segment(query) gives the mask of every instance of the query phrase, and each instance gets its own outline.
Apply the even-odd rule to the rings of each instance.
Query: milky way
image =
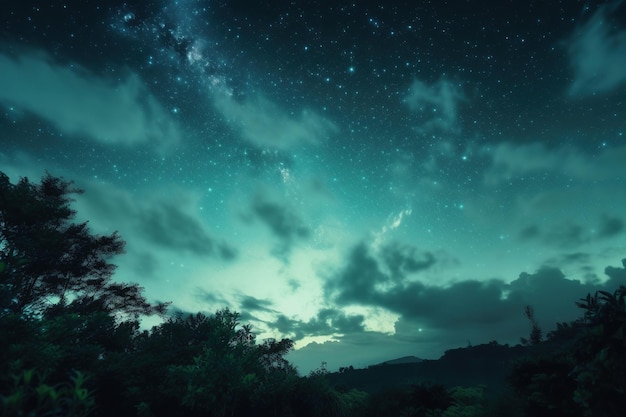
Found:
[[[614,285],[625,277],[620,260],[626,256],[625,178],[626,144],[626,7],[623,1],[516,2],[512,1],[393,2],[273,1],[263,6],[250,1],[48,2],[14,1],[7,3],[0,34],[0,169],[15,180],[24,175],[36,180],[46,171],[71,180],[86,191],[74,202],[79,214],[98,234],[119,230],[128,252],[114,261],[119,265],[115,279],[142,283],[150,300],[171,300],[178,311],[210,311],[229,305],[263,337],[292,337],[297,345],[292,358],[303,372],[325,361],[332,367],[367,364],[404,355],[436,357],[449,347],[495,340],[514,343],[527,332],[522,309],[530,303],[544,327],[578,316],[573,302],[588,292]],[[560,293],[558,303],[545,293]]]

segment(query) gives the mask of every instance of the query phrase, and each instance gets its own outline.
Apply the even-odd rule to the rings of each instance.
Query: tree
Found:
[[[525,308],[525,315],[531,324],[531,330],[529,339],[521,338],[522,344],[527,345],[536,345],[540,344],[543,338],[543,333],[536,319],[535,320],[534,309],[528,304]]]
[[[123,252],[124,243],[116,232],[110,235],[101,236],[92,234],[86,222],[74,223],[76,212],[71,208],[72,194],[81,194],[82,190],[74,188],[72,183],[46,174],[39,184],[33,184],[26,178],[21,178],[16,184],[12,184],[4,173],[0,172],[0,304],[0,315],[13,314],[22,315],[26,314],[37,315],[53,305],[63,306],[78,299],[84,299],[86,303],[104,310],[135,316],[164,312],[166,304],[150,305],[141,294],[142,289],[135,284],[113,283],[110,279],[115,266],[107,261],[113,256]]]
[[[192,334],[191,330],[197,327],[202,329],[201,338],[195,339],[192,345],[201,350],[198,354],[186,353],[187,362],[168,365],[166,373],[165,393],[185,408],[185,415],[199,415],[220,416],[243,415],[252,408],[261,412],[265,410],[268,414],[277,415],[286,401],[297,375],[294,368],[282,357],[292,349],[294,343],[287,338],[280,341],[269,339],[257,346],[250,325],[240,325],[239,314],[226,309],[218,310],[213,316],[192,315],[184,319],[180,318],[160,326],[165,332],[158,329],[153,329],[153,335],[166,335],[173,329],[184,330],[188,336]],[[184,344],[192,339],[183,337],[175,339],[170,343]]]
[[[626,389],[626,286],[622,285],[612,293],[605,291],[598,291],[593,295],[589,294],[577,302],[577,306],[584,310],[584,317],[569,324],[559,323],[557,329],[549,333],[547,340],[532,344],[532,355],[514,364],[508,381],[520,395],[523,400],[523,407],[530,416],[553,416],[557,411],[559,415],[577,417],[600,416],[607,417],[621,414],[626,406],[625,394]],[[534,316],[527,309],[527,316],[534,324]]]
[[[575,401],[583,407],[587,416],[608,416],[619,415],[626,406],[625,396],[626,392],[626,286],[622,285],[612,293],[598,290],[592,297],[589,293],[586,298],[580,300],[576,305],[585,310],[584,317],[586,325],[580,341],[575,348],[574,355],[577,365],[571,374],[576,379],[577,387],[574,397]]]

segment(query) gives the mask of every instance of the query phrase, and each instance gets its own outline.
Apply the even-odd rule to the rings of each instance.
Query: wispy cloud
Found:
[[[161,147],[176,143],[180,138],[179,128],[174,120],[145,86],[138,75],[130,73],[120,80],[116,80],[98,76],[74,63],[60,64],[45,54],[31,52],[13,56],[0,53],[0,103],[5,106],[32,113],[54,125],[61,132],[68,135],[81,135],[89,139],[109,144],[135,144],[149,141]]]
[[[114,228],[120,232],[131,248],[138,248],[168,251],[173,254],[189,254],[200,259],[214,257],[230,260],[236,256],[236,251],[229,245],[211,236],[199,214],[194,212],[194,204],[193,197],[179,190],[176,204],[164,198],[146,196],[140,198],[126,191],[107,184],[89,182],[84,185],[78,183],[87,191],[76,199],[77,211],[102,232],[107,232]],[[178,193],[173,189],[172,194]]]
[[[578,246],[594,241],[614,238],[624,233],[625,225],[624,220],[619,217],[603,214],[600,218],[595,227],[584,226],[580,224],[570,222],[558,223],[551,223],[546,225],[532,224],[523,228],[519,234],[520,239],[528,241],[538,241],[549,246],[553,246],[563,248],[570,248]]]
[[[514,178],[532,174],[551,173],[581,180],[599,180],[613,178],[623,170],[623,162],[626,157],[626,146],[619,146],[605,149],[593,157],[576,148],[569,146],[550,148],[540,142],[521,144],[516,144],[508,142],[503,142],[482,151],[491,159],[491,166],[485,171],[484,180],[487,185],[496,185]]]
[[[412,209],[405,209],[394,215],[390,215],[386,222],[380,230],[374,234],[374,239],[371,246],[375,249],[378,249],[383,242],[387,234],[400,227],[405,216],[409,217],[412,213]]]
[[[266,147],[284,150],[290,149],[299,145],[317,145],[337,131],[337,126],[327,119],[312,111],[303,110],[299,116],[292,116],[264,96],[238,101],[234,96],[218,92],[214,94],[214,104],[216,108],[235,130],[239,132],[243,139],[259,147]]]
[[[259,194],[253,200],[251,206],[251,215],[267,226],[274,237],[278,240],[278,245],[273,249],[273,254],[284,261],[288,261],[287,260],[292,248],[298,241],[305,240],[311,237],[312,231],[291,207],[285,203],[280,203],[269,199]]]
[[[607,92],[626,82],[626,28],[616,28],[615,24],[611,24],[611,16],[618,8],[623,7],[623,1],[619,0],[603,6],[598,9],[586,23],[581,26],[571,38],[569,48],[569,55],[575,78],[569,89],[569,94],[573,96],[583,96]]]
[[[408,93],[404,99],[404,103],[414,112],[419,116],[419,124],[417,128],[419,132],[429,132],[434,130],[453,131],[457,129],[458,125],[457,115],[458,111],[458,102],[465,99],[459,86],[448,81],[442,80],[430,85],[416,79],[411,86]]]

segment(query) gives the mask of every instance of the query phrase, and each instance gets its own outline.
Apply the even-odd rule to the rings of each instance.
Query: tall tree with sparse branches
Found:
[[[95,305],[99,309],[134,316],[164,311],[165,305],[150,305],[141,294],[142,289],[135,284],[117,283],[110,281],[115,266],[109,262],[111,256],[123,253],[124,243],[117,233],[103,236],[92,234],[86,222],[74,222],[76,212],[71,208],[72,194],[79,194],[83,191],[73,187],[72,183],[46,173],[38,185],[23,177],[14,185],[5,174],[0,171],[0,315],[11,314],[40,314],[52,306],[61,306],[78,301]]]

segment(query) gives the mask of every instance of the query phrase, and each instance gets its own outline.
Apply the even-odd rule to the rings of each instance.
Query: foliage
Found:
[[[536,345],[540,344],[543,338],[543,332],[535,318],[533,306],[527,305],[524,312],[527,318],[531,324],[531,330],[530,334],[529,339],[522,338],[521,340],[522,344],[527,345]]]
[[[626,406],[626,286],[621,286],[613,293],[598,290],[594,295],[589,294],[576,303],[584,312],[583,319],[569,323],[559,323],[556,330],[548,334],[547,341],[535,346],[534,354],[516,363],[508,380],[524,400],[524,407],[529,414],[537,416],[551,416],[557,412],[564,416],[610,416],[619,415]]]
[[[409,387],[402,387],[383,391],[370,396],[368,405],[365,416],[378,416],[383,415],[409,417],[430,417],[441,416],[453,403],[450,393],[445,386],[437,384],[419,384]]]
[[[535,354],[515,362],[508,382],[515,388],[520,397],[524,400],[523,407],[527,414],[539,417],[544,416],[553,416],[557,412],[564,416],[581,416],[581,410],[573,400],[573,396],[576,386],[570,374],[574,365],[571,357],[558,353],[535,353]]]
[[[571,372],[577,384],[577,388],[574,395],[575,401],[583,407],[587,416],[610,416],[620,414],[626,407],[626,286],[622,285],[612,293],[604,291],[598,291],[592,297],[589,293],[586,298],[580,300],[577,305],[585,311],[584,318],[587,325],[582,334],[581,339],[574,353],[577,361],[577,367]]]
[[[13,373],[10,377],[14,382],[6,394],[0,395],[2,402],[2,415],[9,417],[29,416],[72,417],[81,417],[90,415],[95,408],[95,399],[92,391],[84,386],[87,378],[83,373],[76,371],[72,372],[67,382],[51,385],[47,383],[46,378],[32,369]]]
[[[41,184],[33,184],[26,178],[22,178],[15,184],[10,183],[7,176],[0,172],[0,266],[0,314],[40,314],[53,303],[66,304],[68,300],[81,299],[99,303],[106,310],[135,316],[164,311],[165,305],[153,306],[147,303],[141,294],[141,288],[136,285],[113,283],[110,279],[115,267],[107,261],[112,256],[123,252],[124,243],[116,232],[107,236],[92,235],[86,223],[73,223],[76,212],[70,206],[72,194],[78,194],[83,192],[72,187],[72,183],[48,174],[42,178]]]
[[[247,396],[257,382],[260,365],[258,351],[255,347],[253,337],[248,326],[239,326],[238,313],[232,313],[228,310],[220,310],[208,322],[213,322],[212,333],[207,339],[200,354],[193,358],[193,363],[186,365],[175,365],[168,367],[169,378],[168,385],[175,395],[182,399],[182,405],[190,409],[217,416],[234,415],[238,408],[245,406]]]
[[[442,417],[480,417],[485,415],[486,411],[485,386],[476,386],[474,387],[456,387],[450,390],[450,396],[452,400],[452,404],[442,412]]]

